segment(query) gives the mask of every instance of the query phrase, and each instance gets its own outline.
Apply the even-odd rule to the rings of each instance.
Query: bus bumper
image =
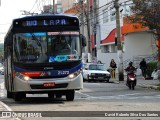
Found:
[[[32,79],[28,81],[23,80],[17,77],[14,78],[14,92],[24,92],[28,93],[41,92],[45,92],[43,93],[51,91],[68,90],[79,90],[83,88],[83,78],[81,74],[78,75],[78,76],[72,79],[68,79],[67,77],[65,78],[54,78],[50,79],[52,78],[46,79]],[[47,84],[48,84],[50,85],[49,86],[44,85]],[[52,84],[51,87],[50,84]]]

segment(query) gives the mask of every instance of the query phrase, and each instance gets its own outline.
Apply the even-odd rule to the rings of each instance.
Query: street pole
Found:
[[[100,54],[101,52],[100,46],[101,36],[100,27],[99,20],[98,9],[97,9],[99,6],[99,0],[95,0],[96,2],[96,12],[95,10],[96,14],[96,51],[97,49],[96,53],[97,57],[96,55],[97,59],[97,61],[100,60],[101,61],[100,57],[101,58]]]
[[[119,77],[119,81],[124,81],[123,65],[123,57],[122,48],[121,33],[120,22],[119,7],[119,0],[115,0],[115,3],[114,3],[116,11],[116,26],[117,40],[117,48],[118,62],[118,69]]]
[[[95,50],[94,53],[95,51],[95,56],[97,59],[96,58],[97,62],[99,57],[100,58],[100,56],[99,56],[101,51],[100,48],[100,42],[101,38],[100,27],[98,14],[98,10],[97,9],[99,5],[99,0],[94,0],[93,3],[93,10],[94,24],[93,28],[94,38],[94,43],[96,46],[94,50]]]
[[[87,0],[87,15],[86,13],[87,24],[88,38],[88,45],[87,50],[88,48],[87,52],[88,50],[88,62],[91,62],[92,61],[92,57],[91,52],[92,54],[91,46],[91,42],[90,29],[90,0]]]
[[[84,9],[83,0],[79,0],[80,10],[80,31],[83,36],[84,34]],[[82,51],[82,59],[83,63],[87,62],[85,60],[85,48],[83,48]]]
[[[55,0],[53,0],[53,14],[55,14]]]
[[[80,2],[80,14],[81,28],[81,32],[84,36],[84,9],[83,0],[78,1]]]
[[[96,44],[96,39],[97,41],[96,37],[96,33],[97,31],[96,26],[96,22],[97,18],[95,17],[97,17],[96,14],[97,16],[96,12],[97,14],[96,9],[96,0],[93,0],[93,19],[94,17],[93,24],[93,28],[94,42],[94,57],[96,57],[96,51],[97,51],[95,46]]]

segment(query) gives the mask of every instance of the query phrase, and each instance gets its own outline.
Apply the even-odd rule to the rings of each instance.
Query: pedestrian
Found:
[[[140,68],[142,72],[142,76],[143,76],[145,80],[146,78],[146,76],[147,64],[144,58],[143,58],[139,65],[140,65]]]
[[[114,60],[115,59],[111,59],[110,66],[110,71],[111,69],[110,73],[111,71],[111,76],[112,78],[116,78],[116,70],[117,66]]]

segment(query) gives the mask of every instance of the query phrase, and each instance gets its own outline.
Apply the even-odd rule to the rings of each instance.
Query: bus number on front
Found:
[[[58,71],[58,75],[68,75],[69,73],[69,71]]]

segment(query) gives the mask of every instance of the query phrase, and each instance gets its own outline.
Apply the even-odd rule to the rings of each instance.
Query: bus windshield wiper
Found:
[[[31,33],[33,40],[35,40],[38,46],[41,46],[41,43],[40,42],[34,34],[35,33]]]
[[[35,40],[37,44],[41,49],[41,54],[42,52],[42,47],[41,43],[38,39],[34,34],[35,33],[30,33],[32,36],[33,40]]]

